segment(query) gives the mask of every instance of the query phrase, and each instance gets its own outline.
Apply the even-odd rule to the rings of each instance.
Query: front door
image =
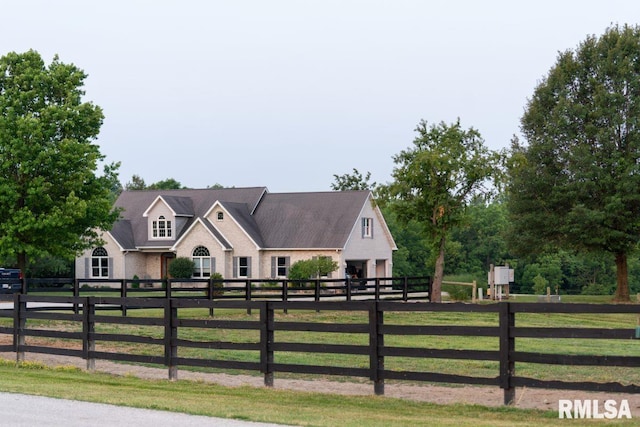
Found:
[[[169,278],[169,266],[171,262],[175,259],[176,255],[173,253],[163,253],[161,256],[161,278]]]

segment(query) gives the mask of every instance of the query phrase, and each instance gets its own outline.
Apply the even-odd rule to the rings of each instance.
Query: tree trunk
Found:
[[[627,258],[627,253],[617,253],[616,256],[617,285],[615,294],[614,299],[615,302],[630,302],[630,294],[628,281]]]
[[[22,272],[23,276],[24,276],[26,272],[27,262],[27,257],[25,252],[19,252],[17,256],[17,266]]]
[[[435,265],[435,269],[433,281],[432,293],[431,298],[431,302],[435,302],[439,303],[442,302],[442,298],[441,294],[443,277],[444,273],[445,253],[445,249],[446,237],[442,236],[439,243],[439,250]]]

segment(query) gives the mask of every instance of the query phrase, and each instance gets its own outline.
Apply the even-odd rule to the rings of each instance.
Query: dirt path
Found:
[[[384,396],[389,397],[444,404],[459,403],[475,404],[487,406],[501,406],[503,402],[503,394],[501,389],[497,387],[469,386],[449,387],[430,385],[400,383],[386,383]],[[516,389],[515,408],[531,408],[557,411],[559,399],[597,399],[602,403],[609,399],[615,399],[619,406],[623,398],[627,400],[634,418],[640,416],[640,395],[627,394],[593,393],[578,391],[534,389]],[[308,380],[280,379],[276,376],[273,388],[307,392],[311,389],[315,392],[351,395],[374,395],[373,386],[370,382],[361,383],[324,380]],[[264,387],[263,378],[259,376],[202,373],[180,370],[178,374],[178,379],[209,382],[232,387],[241,386]],[[163,368],[155,368],[124,364],[101,360],[96,360],[96,371],[120,375],[130,375],[147,379],[168,379],[168,370]],[[82,369],[86,369],[86,361],[80,358],[63,356],[29,353],[25,356],[26,361],[40,362],[50,366],[74,366]],[[15,360],[15,353],[0,353],[0,359]]]

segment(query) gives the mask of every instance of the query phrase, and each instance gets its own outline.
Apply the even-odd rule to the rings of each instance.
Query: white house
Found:
[[[122,210],[121,217],[108,232],[103,233],[104,245],[86,251],[76,259],[76,277],[131,279],[135,275],[142,279],[160,279],[168,276],[168,264],[176,257],[190,257],[196,265],[195,277],[208,277],[216,271],[226,278],[286,278],[291,265],[296,261],[321,256],[331,257],[341,267],[332,277],[343,277],[347,274],[363,277],[392,277],[392,252],[397,248],[370,191],[313,192],[295,193],[269,193],[265,187],[247,188],[123,191],[114,205]]]

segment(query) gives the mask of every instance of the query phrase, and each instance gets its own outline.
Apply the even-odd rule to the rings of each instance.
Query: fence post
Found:
[[[165,295],[166,299],[170,299],[171,297],[171,290],[173,279],[167,278],[166,278],[163,280],[165,284]]]
[[[282,293],[282,301],[286,303],[288,300],[288,282],[287,280],[283,280],[282,283],[282,288],[283,286]],[[285,306],[284,311],[283,309],[284,314],[287,314],[288,312],[287,306],[285,303]]]
[[[381,332],[384,321],[383,311],[379,310],[379,305],[378,301],[371,301],[369,305],[369,318],[370,340],[370,375],[371,379],[374,383],[374,391],[375,395],[384,395],[384,357],[381,350],[384,346],[384,334]]]
[[[374,297],[376,301],[380,300],[380,280],[377,276],[374,281],[374,292],[375,296]]]
[[[352,282],[350,277],[347,277],[346,280],[346,301],[351,301],[352,297]]]
[[[273,387],[274,383],[274,374],[273,370],[274,356],[273,348],[274,336],[274,310],[272,307],[272,303],[265,301],[261,308],[260,314],[261,332],[261,353],[260,357],[261,361],[261,371],[264,375],[264,385],[267,387]]]
[[[477,284],[476,280],[473,280],[472,285],[472,303],[476,303],[477,301]]]
[[[21,292],[14,294],[14,320],[13,318],[14,328],[13,345],[16,352],[16,358],[17,362],[21,362],[25,360],[24,345],[25,347],[25,339],[24,330],[26,326],[26,322],[27,304],[23,300]]]
[[[208,281],[208,285],[207,292],[208,292],[207,297],[208,301],[213,302],[214,298],[215,287],[214,284],[214,280],[211,276]],[[214,308],[212,304],[209,310],[209,315],[210,317],[214,317]]]
[[[127,281],[126,279],[122,279],[120,280],[121,290],[121,298],[125,299],[127,296]],[[127,317],[127,307],[124,301],[123,302],[121,306],[121,313],[123,317]]]
[[[251,301],[252,297],[251,280],[246,278],[245,283],[245,289],[246,287],[245,294],[245,298],[247,302]],[[247,315],[251,315],[252,312],[249,303],[247,306]]]
[[[500,345],[499,343],[500,353],[500,386],[504,392],[504,405],[512,405],[515,401],[515,388],[512,384],[512,377],[515,372],[515,363],[512,356],[515,349],[515,339],[510,331],[515,325],[515,314],[511,311],[510,302],[499,302],[500,310],[499,315]]]
[[[315,302],[319,302],[320,300],[320,279],[318,278],[316,278],[314,283],[315,293],[315,298],[314,296]],[[321,311],[318,309],[315,311],[318,313]]]
[[[87,370],[95,370],[95,359],[92,354],[95,350],[95,341],[94,337],[95,329],[95,304],[92,297],[85,297],[83,305],[83,357],[86,361]]]
[[[175,363],[175,358],[177,358],[177,346],[176,342],[177,338],[177,309],[173,305],[173,299],[165,299],[165,311],[164,315],[165,327],[165,335],[164,339],[165,343],[165,364],[168,368],[169,380],[177,380],[178,375],[177,366]]]

